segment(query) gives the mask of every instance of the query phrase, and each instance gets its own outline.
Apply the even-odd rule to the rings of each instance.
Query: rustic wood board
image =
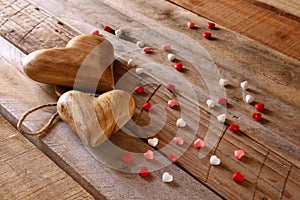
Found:
[[[254,188],[255,184],[254,185],[255,181],[255,178],[256,180],[255,174],[251,176],[253,177],[250,179],[249,180],[253,181],[249,183],[252,183],[246,186],[248,187],[249,185],[251,186],[252,184],[253,188],[251,191],[250,189],[250,192],[244,194],[247,194],[251,196],[252,195],[253,195],[255,187]],[[229,159],[229,163],[230,163],[231,166],[235,166],[235,164],[231,164],[232,163],[236,163],[230,160],[232,159]],[[206,180],[202,178],[204,177],[199,176],[199,178],[204,180]],[[238,84],[238,81],[235,81],[236,84]],[[226,158],[223,159],[225,159],[225,163],[227,163],[226,160]],[[125,21],[127,20],[125,19],[121,19]],[[295,81],[295,85],[297,82],[298,81]],[[205,130],[205,125],[204,128],[203,130]],[[229,174],[227,171],[227,175]],[[214,183],[210,183],[211,185]],[[151,13],[151,9],[150,12],[148,13]],[[229,76],[232,74],[227,75]],[[45,47],[47,47],[46,44]],[[250,163],[253,164],[253,162]],[[265,183],[265,181],[262,182]],[[152,20],[147,20],[150,21]],[[130,22],[133,23],[135,22]],[[258,152],[261,153],[263,152]],[[116,21],[118,21],[117,19]],[[206,42],[205,40],[204,42]],[[208,42],[207,44],[209,44]],[[282,82],[284,82],[283,80]],[[237,85],[236,87],[238,87]],[[167,142],[166,140],[165,142]],[[183,161],[182,163],[184,163]],[[253,166],[255,166],[254,164]],[[268,189],[270,189],[269,187]],[[275,191],[277,191],[276,189]],[[226,193],[225,191],[224,193]],[[274,194],[273,192],[272,194]],[[152,21],[153,23],[153,20]],[[159,95],[158,96],[159,98]],[[203,108],[203,105],[202,106]],[[188,162],[187,163],[188,165]],[[197,175],[197,172],[196,173]],[[228,176],[227,177],[228,179]]]
[[[295,15],[280,15],[277,10],[270,7],[266,8],[266,4],[262,4],[252,0],[234,0],[226,1],[219,0],[215,1],[199,0],[169,0],[172,2],[196,13],[221,25],[251,38],[269,46],[281,52],[298,60],[300,60],[299,50],[300,52],[300,35],[299,37],[300,25],[299,16],[293,17]],[[298,6],[297,3],[292,5]],[[295,8],[299,10],[299,6]]]
[[[0,115],[0,156],[1,164],[0,168],[1,170],[0,177],[1,183],[0,198],[3,199],[81,199],[95,199],[87,192],[67,174],[48,158],[30,142],[13,127]]]
[[[257,0],[257,2],[260,2],[267,6],[267,4],[270,8],[275,10],[278,9],[279,13],[277,14],[284,15],[291,15],[288,17],[300,17],[300,9],[299,11],[300,6],[300,2],[296,0],[275,0],[277,1],[269,0]],[[290,16],[293,15],[295,16]]]
[[[31,138],[41,149],[97,199],[101,199],[106,198],[110,199],[131,198],[142,199],[146,196],[150,196],[155,199],[160,198],[166,198],[187,197],[191,199],[196,198],[201,193],[205,199],[220,199],[220,197],[212,192],[212,191],[175,165],[170,165],[162,169],[156,171],[148,178],[144,179],[133,173],[124,173],[114,169],[111,169],[93,157],[85,148],[78,137],[62,122],[57,122],[52,131],[46,136],[41,137],[36,142],[34,138]],[[1,87],[8,88],[1,90],[1,111],[15,126],[15,121],[28,109],[41,103],[52,102],[56,100],[55,96],[51,96],[44,86],[38,85],[26,77],[20,71],[16,66],[13,66],[1,58]],[[120,131],[115,135],[111,139],[114,143],[123,148],[133,151],[132,147],[139,152],[146,152],[146,150],[151,149],[148,145],[138,138],[130,137]],[[47,120],[53,111],[52,109],[46,109],[32,115],[24,124],[24,128],[31,130],[36,130]],[[170,184],[166,184],[161,181],[162,172],[167,171],[174,176],[174,182]],[[110,162],[120,162],[121,157],[114,158]],[[121,163],[119,170],[129,167]],[[168,162],[165,157],[163,162]]]

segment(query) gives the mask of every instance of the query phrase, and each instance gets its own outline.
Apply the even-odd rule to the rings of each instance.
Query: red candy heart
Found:
[[[171,84],[167,84],[167,89],[170,91],[174,91],[175,90],[175,86]]]
[[[205,32],[204,31],[203,36],[205,39],[210,39],[211,37],[211,33],[209,32]]]
[[[183,67],[182,63],[178,63],[174,65],[174,67],[177,71],[181,71]]]
[[[215,23],[211,22],[209,22],[208,21],[207,26],[209,29],[214,29],[215,27]]]
[[[188,22],[187,25],[187,27],[191,29],[195,28],[195,24],[192,22]]]
[[[171,154],[170,155],[169,153],[168,158],[171,162],[176,162],[177,160],[175,156]]]
[[[135,88],[135,91],[137,94],[144,93],[144,88],[141,86],[139,86]]]
[[[239,131],[239,126],[235,124],[232,124],[229,126],[229,130],[235,132]]]
[[[264,109],[264,104],[262,103],[259,103],[255,104],[255,106],[256,110],[262,112]]]
[[[244,176],[239,172],[235,172],[233,175],[233,180],[236,182],[240,183],[244,182]]]
[[[219,106],[220,105],[224,105],[228,104],[228,103],[227,99],[223,98],[219,98],[218,101]]]
[[[144,47],[143,50],[144,53],[149,53],[153,50],[149,47]]]
[[[94,32],[93,30],[91,34],[95,35],[99,35],[99,31],[98,30],[94,30]]]
[[[143,166],[145,167],[141,167],[140,171],[137,173],[142,177],[146,177],[150,175],[150,174],[147,167]]]
[[[252,116],[252,118],[256,120],[257,121],[261,121],[262,117],[261,113],[253,113]]]
[[[132,161],[132,157],[131,154],[127,153],[122,157],[122,161],[126,163],[128,163]]]
[[[109,26],[105,25],[103,29],[108,32],[111,32],[113,29]]]
[[[148,102],[147,102],[143,105],[142,109],[143,107],[143,110],[148,111],[152,110],[151,109],[151,104]]]

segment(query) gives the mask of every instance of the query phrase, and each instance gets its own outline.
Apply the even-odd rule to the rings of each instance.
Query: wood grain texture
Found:
[[[90,195],[84,189],[39,150],[30,142],[24,137],[1,116],[0,117],[0,156],[1,164],[0,168],[1,170],[0,177],[1,183],[0,198],[3,199],[80,199],[95,199]]]
[[[291,92],[281,93],[277,92],[283,88],[286,90],[298,91],[297,88],[298,80],[294,79],[292,83],[286,84],[290,79],[289,75],[282,77],[283,71],[273,69],[283,68],[288,63],[291,68],[292,74],[298,74],[297,70],[295,71],[297,65],[295,61],[275,52],[256,43],[249,42],[249,40],[231,33],[223,29],[218,30],[216,38],[219,38],[222,43],[218,43],[218,45],[213,45],[211,41],[199,40],[207,47],[218,62],[217,63],[221,70],[223,76],[230,79],[233,77],[233,87],[227,88],[227,89],[232,99],[231,104],[234,105],[231,109],[231,117],[229,122],[236,120],[233,116],[238,116],[243,122],[243,132],[248,134],[246,130],[248,120],[249,107],[243,103],[241,98],[243,94],[238,91],[239,86],[239,82],[244,79],[249,80],[255,75],[259,75],[261,70],[270,70],[263,73],[263,77],[258,79],[255,83],[250,84],[253,94],[257,94],[257,90],[261,94],[269,93],[272,95],[267,97],[261,95],[257,95],[260,99],[265,101],[271,99],[275,96],[275,101],[270,102],[266,114],[268,118],[280,123],[279,120],[274,120],[274,113],[268,111],[279,102],[279,106],[274,107],[274,110],[287,108],[293,112],[297,113],[298,112],[293,105],[298,105],[297,98],[287,96]],[[166,25],[187,34],[193,38],[197,38],[198,32],[193,32],[182,27],[175,26],[175,24],[185,24],[187,18],[194,17],[201,23],[204,25],[206,21],[181,9],[170,7],[176,11],[182,13],[185,18],[177,19],[172,15],[165,18],[159,18],[159,22],[155,21],[159,16],[153,15],[154,11],[158,10],[162,13],[167,13],[166,8],[171,4],[160,4],[159,8],[148,5],[147,2],[143,2],[148,9],[142,12],[142,7],[132,4],[126,4],[126,2],[116,2],[109,5],[116,9],[121,5],[127,5],[120,11],[124,13],[119,14],[114,10],[109,10],[115,14],[116,14],[113,22],[121,26],[126,26],[137,25],[142,26],[142,23],[150,23],[147,25]],[[262,191],[260,196],[267,196],[266,191],[268,191],[277,198],[281,193],[282,188],[277,189],[269,185],[267,178],[261,178],[263,181],[258,181],[259,172],[256,167],[261,167],[262,172],[263,166],[262,161],[264,157],[266,159],[265,151],[260,149],[257,154],[259,160],[254,159],[250,159],[249,166],[252,169],[247,172],[248,181],[245,185],[249,190],[242,190],[244,197],[251,197],[258,194]],[[244,165],[240,165],[240,163],[236,163],[234,159],[228,157],[228,153],[224,158],[224,166],[230,166],[230,168],[224,170],[214,167],[211,168],[212,172],[217,169],[217,172],[223,177],[222,181],[228,180],[235,169],[243,169]],[[222,190],[223,187],[219,187],[218,177],[213,176],[207,180],[210,186],[218,188],[218,192],[229,198],[233,198],[232,191]],[[206,158],[206,162],[196,167],[191,166],[189,169],[192,173],[197,175],[200,179],[205,181],[205,173],[199,172],[199,169],[203,169],[206,173],[208,166]],[[192,163],[197,159],[197,152],[192,149],[185,159],[179,160],[181,165]],[[260,137],[258,140],[255,133],[258,131],[258,136],[263,137],[267,135],[264,128],[263,132],[259,132],[259,128],[255,130],[250,130],[250,136],[256,139],[260,144],[261,142]],[[200,107],[205,108],[204,101],[209,97],[204,88],[202,88],[201,98]],[[297,149],[295,151],[285,150],[286,153],[284,157],[297,163],[297,158],[290,155],[291,151],[297,154]],[[263,57],[259,59],[259,65],[253,64],[250,60],[255,59],[256,51],[260,51]],[[166,144],[172,136],[170,133],[165,136],[163,134],[159,137],[163,141],[162,145]],[[155,101],[159,103],[170,96],[162,92]],[[271,147],[272,150],[278,148],[276,142],[281,142],[277,139],[273,145],[266,141],[266,147]],[[264,63],[271,67],[278,62],[281,63],[275,68],[264,68],[262,69],[260,64]],[[129,17],[124,16],[125,11],[126,6],[131,7],[133,11],[128,13]],[[156,57],[154,53],[153,58],[154,61],[160,62],[164,59],[157,54]],[[207,125],[200,125],[200,134],[205,132],[207,129]],[[140,17],[136,18],[139,22],[132,20],[133,12]],[[276,160],[277,155],[271,157],[271,162],[278,163]],[[96,25],[100,25],[96,23],[97,18],[89,17],[94,21],[90,21]],[[294,137],[297,129],[294,129],[289,137]],[[231,146],[223,140],[220,144],[221,146],[225,142],[223,146]],[[103,23],[109,23],[111,19],[107,19],[103,18]],[[216,153],[222,157],[222,152],[217,150]],[[279,175],[279,181],[276,181],[282,185],[282,180]],[[287,120],[290,118],[287,114],[283,119]],[[293,127],[297,127],[296,123],[291,122]],[[170,17],[175,21],[174,23],[170,22]],[[250,148],[248,151],[253,152],[257,152]],[[248,126],[257,125],[252,122]],[[189,80],[193,81],[193,76],[191,76]],[[297,194],[299,190],[295,189],[295,194]],[[207,110],[215,115],[214,111]],[[83,30],[87,30],[87,27],[80,29]],[[242,138],[244,142],[248,140]],[[231,67],[235,65],[236,69]],[[288,99],[284,98],[286,94]],[[238,47],[243,43],[242,47]],[[246,148],[243,144],[242,148]],[[262,156],[258,154],[262,152]],[[273,82],[268,82],[273,79]],[[152,19],[150,15],[154,16]],[[124,22],[129,21],[128,24]],[[251,59],[248,58],[250,54]],[[248,65],[252,67],[247,68]],[[290,148],[288,144],[286,147]],[[281,85],[282,88],[278,89]],[[242,110],[242,116],[240,113]],[[247,72],[248,70],[252,73]]]
[[[78,182],[97,199],[143,199],[150,196],[154,199],[182,198],[197,199],[199,192],[207,199],[220,199],[220,197],[181,169],[174,165],[170,165],[151,173],[151,176],[145,179],[141,178],[135,173],[122,173],[131,167],[136,171],[136,164],[152,164],[144,159],[143,163],[134,163],[129,166],[121,162],[121,155],[113,157],[110,151],[105,145],[102,147],[105,155],[111,155],[107,157],[109,162],[117,163],[117,169],[110,168],[105,164],[95,158],[83,145],[81,141],[71,130],[66,124],[59,121],[53,128],[49,134],[40,138],[35,142],[45,153]],[[1,92],[1,111],[13,124],[28,109],[36,105],[57,100],[55,95],[50,95],[44,88],[30,80],[21,73],[17,67],[11,65],[1,58],[1,87],[4,88]],[[112,142],[121,147],[130,151],[142,153],[152,148],[138,138],[130,137],[120,131],[111,138]],[[40,129],[40,125],[44,123],[54,110],[46,109],[32,115],[25,122],[23,128],[30,130]],[[161,181],[161,176],[166,170],[175,177],[173,184],[166,184]],[[168,163],[167,158],[163,158],[154,163],[161,162]]]
[[[299,20],[291,19],[263,7],[255,5],[256,1],[234,0],[227,1],[219,0],[215,1],[199,0],[170,0],[173,2],[221,25],[241,34],[245,35],[249,37],[273,48],[276,50],[294,58],[300,60],[299,52],[300,50],[300,40],[299,36],[300,24]]]

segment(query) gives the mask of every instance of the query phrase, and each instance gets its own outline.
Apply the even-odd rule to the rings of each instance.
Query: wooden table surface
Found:
[[[178,0],[129,1],[125,0],[47,1],[29,0],[0,0],[0,42],[1,46],[0,61],[0,144],[1,171],[0,176],[0,199],[90,199],[293,199],[299,199],[300,193],[300,27],[300,3],[295,0],[276,1],[260,0],[232,0],[224,1],[190,0],[186,1]],[[53,86],[34,82],[25,75],[22,68],[22,59],[29,53],[39,49],[58,47],[64,47],[69,40],[78,34],[89,33],[98,28],[101,34],[113,43],[115,54],[114,73],[116,81],[126,81],[120,87],[131,92],[138,84],[144,84],[145,95],[133,94],[136,104],[136,112],[133,117],[138,126],[153,126],[148,133],[143,127],[134,131],[135,137],[128,134],[125,129],[119,131],[96,151],[103,152],[107,156],[99,162],[64,122],[59,119],[47,134],[39,137],[22,136],[15,128],[18,120],[27,110],[38,105],[57,101]],[[150,149],[156,153],[154,161],[123,163],[120,155],[113,155],[110,144],[139,155]],[[31,131],[39,129],[49,119],[55,108],[41,110],[29,117],[23,124],[23,128]],[[183,63],[186,70],[178,73],[166,58],[168,53],[159,49],[163,41],[170,43],[178,57]],[[251,115],[255,110],[254,105],[243,102],[247,94],[253,95],[256,101],[265,103],[262,122],[252,120]],[[206,99],[224,97],[229,101],[228,107],[207,108]],[[142,105],[160,84],[162,85],[151,99],[151,104],[156,105],[150,113],[144,112],[140,115]],[[142,164],[154,169],[149,177],[142,178],[136,173],[130,173],[125,171],[134,171]],[[142,54],[135,44],[138,40],[156,48],[152,54]],[[102,30],[104,24],[124,31],[124,36],[120,38]],[[141,75],[136,74],[134,69],[126,63],[131,57],[137,65],[144,68],[146,72]],[[244,183],[235,183],[232,179],[232,174],[239,170],[245,177]],[[200,149],[194,148],[192,143],[197,137],[206,141],[206,148]],[[181,105],[174,110],[166,106],[168,99],[177,98]],[[171,142],[176,133],[185,138],[185,143],[182,147]],[[217,155],[221,160],[221,166],[211,166],[209,160],[211,155]],[[169,172],[174,178],[173,183],[163,183],[161,176],[165,172]],[[234,159],[233,152],[238,149],[243,149],[247,155],[240,160]],[[182,116],[189,126],[181,129],[176,127],[176,120]],[[159,141],[157,148],[147,145],[147,138],[157,137]],[[230,82],[230,87],[222,88],[218,85],[219,78],[227,78]],[[165,89],[168,82],[176,85],[176,96]],[[239,133],[234,133],[228,128],[234,122],[241,127]],[[227,116],[225,124],[217,122],[216,117],[225,112]],[[211,31],[213,36],[213,40],[207,40],[202,37],[203,31]],[[239,84],[246,79],[249,83],[249,90],[242,91]],[[205,26],[208,21],[216,22],[217,29],[210,30]],[[177,155],[177,163],[170,163],[166,157],[169,154]],[[197,29],[188,29],[185,24],[189,21],[195,22]],[[199,44],[205,50],[201,56],[197,57]],[[158,69],[153,62],[161,65]],[[146,34],[138,34],[145,29]],[[193,59],[200,62],[194,64]]]

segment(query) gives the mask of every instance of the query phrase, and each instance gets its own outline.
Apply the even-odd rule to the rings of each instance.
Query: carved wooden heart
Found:
[[[63,121],[67,123],[71,128],[81,139],[84,143],[92,147],[98,147],[127,122],[133,116],[135,108],[135,100],[127,93],[120,90],[113,90],[96,97],[77,91],[70,91],[62,95],[58,100],[57,107],[58,112]]]
[[[43,83],[74,88],[77,90],[104,91],[112,90],[114,86],[113,68],[114,52],[111,43],[101,36],[90,34],[88,35],[83,35],[77,36],[70,40],[65,48],[56,48],[39,50],[31,53],[24,59],[23,66],[24,72],[33,80]]]

